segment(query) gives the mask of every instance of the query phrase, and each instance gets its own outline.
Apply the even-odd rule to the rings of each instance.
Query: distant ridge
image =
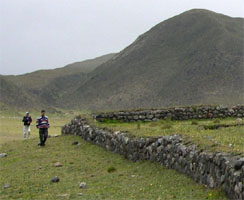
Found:
[[[75,90],[77,86],[85,81],[88,77],[88,73],[92,71],[97,67],[113,57],[116,54],[108,54],[96,58],[70,64],[63,67],[54,69],[46,70],[39,70],[34,72],[21,75],[13,76],[1,76],[1,90],[2,91],[0,98],[0,102],[5,104],[14,106],[15,105],[19,108],[28,106],[29,107],[39,106],[40,107],[48,107],[57,106],[55,101],[68,91],[70,92]],[[26,100],[33,99],[26,106]],[[13,98],[14,93],[19,94]],[[9,98],[11,100],[9,103]]]

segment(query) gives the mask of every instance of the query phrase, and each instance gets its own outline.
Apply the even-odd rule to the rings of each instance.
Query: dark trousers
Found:
[[[48,128],[40,128],[39,131],[40,141],[40,145],[43,146],[44,146],[48,136]]]

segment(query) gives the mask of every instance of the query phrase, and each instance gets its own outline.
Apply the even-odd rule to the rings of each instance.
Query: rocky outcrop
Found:
[[[231,108],[226,107],[226,106],[207,105],[205,106],[200,106],[180,107],[168,108],[152,110],[148,110],[126,111],[112,112],[106,113],[94,114],[94,118],[99,121],[104,121],[105,119],[118,120],[127,122],[140,121],[155,121],[161,119],[165,119],[170,118],[174,120],[178,120],[199,119],[215,118],[238,117],[244,117],[244,105],[238,105]]]
[[[133,161],[144,160],[149,160],[153,162],[158,162],[164,165],[168,168],[174,169],[193,178],[197,183],[204,184],[211,188],[223,188],[230,199],[244,199],[244,158],[224,153],[215,153],[202,151],[197,148],[196,145],[185,145],[182,141],[181,136],[177,135],[158,137],[142,138],[144,137],[138,138],[119,131],[115,132],[111,131],[112,130],[98,128],[94,126],[90,126],[87,120],[80,117],[77,117],[72,120],[70,124],[65,125],[62,129],[62,134],[73,134],[81,136],[84,139],[100,146],[112,152],[120,154]]]

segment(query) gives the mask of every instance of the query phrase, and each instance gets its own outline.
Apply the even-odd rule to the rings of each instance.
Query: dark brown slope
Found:
[[[233,18],[206,10],[194,9],[169,19],[157,25],[141,36],[133,43],[109,61],[98,67],[95,71],[90,74],[91,78],[80,86],[76,92],[68,95],[59,101],[69,107],[78,108],[101,109],[106,110],[127,108],[158,107],[171,105],[202,104],[216,103],[221,104],[230,104],[243,103],[243,26],[243,18]]]

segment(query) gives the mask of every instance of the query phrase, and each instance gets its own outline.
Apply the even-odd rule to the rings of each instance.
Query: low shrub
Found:
[[[110,173],[117,171],[116,170],[116,168],[112,166],[110,166],[109,168],[108,166],[107,172]]]
[[[197,107],[195,106],[192,107],[193,111],[193,112],[197,112]]]
[[[220,126],[215,124],[211,125],[212,124],[208,125],[204,125],[204,129],[207,130],[207,129],[212,130],[220,128]]]

